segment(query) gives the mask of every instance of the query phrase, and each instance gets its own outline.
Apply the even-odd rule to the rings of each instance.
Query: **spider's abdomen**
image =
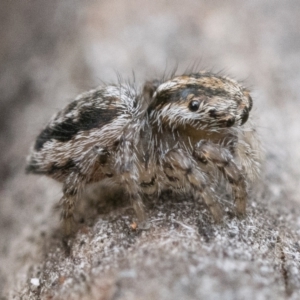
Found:
[[[66,108],[56,114],[36,139],[32,152],[28,160],[26,171],[30,173],[41,174],[45,174],[62,182],[71,172],[91,172],[98,167],[96,158],[97,154],[93,149],[99,144],[109,147],[117,141],[124,127],[131,120],[134,109],[136,98],[128,87],[106,86],[108,87],[93,90],[80,96],[74,101],[69,104]]]

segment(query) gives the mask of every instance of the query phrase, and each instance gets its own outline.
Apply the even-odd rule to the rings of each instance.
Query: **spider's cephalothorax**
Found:
[[[179,76],[171,79],[158,85],[153,95],[153,102],[149,108],[151,117],[156,120],[157,124],[160,126],[167,123],[170,128],[175,128],[182,125],[190,125],[196,129],[203,130],[215,131],[235,125],[242,125],[247,121],[252,105],[252,100],[248,91],[236,82],[225,77],[215,76],[209,73],[198,73],[187,76]]]
[[[140,220],[145,218],[142,200],[142,194],[159,196],[162,190],[169,188],[180,193],[189,191],[203,200],[208,206],[216,221],[220,220],[222,215],[214,190],[214,175],[219,172],[231,186],[237,214],[241,216],[245,214],[247,194],[247,183],[257,172],[259,165],[252,128],[245,131],[241,127],[247,120],[253,103],[248,90],[235,81],[225,77],[203,72],[175,77],[165,81],[156,80],[145,84],[142,93],[138,93],[134,88],[126,85],[102,87],[81,95],[55,116],[38,137],[28,161],[27,172],[45,174],[64,183],[62,202],[62,215],[67,235],[71,230],[76,199],[87,183],[100,182],[107,183],[107,188],[116,185],[122,185]]]

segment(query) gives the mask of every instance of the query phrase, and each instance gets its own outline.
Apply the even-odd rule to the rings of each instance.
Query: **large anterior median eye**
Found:
[[[248,108],[250,112],[251,110],[253,105],[253,101],[250,95],[248,96],[249,104],[249,108]]]
[[[200,105],[199,101],[195,100],[194,100],[190,102],[189,105],[189,109],[193,112],[197,111]]]

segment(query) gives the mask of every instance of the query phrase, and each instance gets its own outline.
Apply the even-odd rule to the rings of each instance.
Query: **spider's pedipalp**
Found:
[[[245,179],[241,171],[234,162],[232,156],[228,150],[220,146],[208,141],[200,141],[196,146],[193,154],[196,159],[200,162],[205,163],[211,163],[217,167],[228,181],[231,185],[234,199],[236,206],[237,215],[241,216],[245,215],[246,209],[246,202],[247,198],[246,183]]]
[[[165,155],[164,160],[164,172],[169,182],[169,185],[173,187],[173,189],[178,190],[183,190],[186,192],[190,190],[198,197],[203,199],[204,203],[206,204],[214,218],[215,222],[220,222],[222,218],[222,212],[220,207],[217,201],[213,197],[210,190],[208,178],[205,173],[198,168],[197,164],[192,156],[187,152],[181,149],[172,149]]]

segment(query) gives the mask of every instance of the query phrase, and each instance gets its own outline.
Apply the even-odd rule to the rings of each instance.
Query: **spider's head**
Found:
[[[169,126],[173,128],[188,125],[198,129],[216,131],[223,128],[242,125],[247,121],[252,105],[252,100],[248,90],[235,81],[226,77],[217,76],[211,73],[199,73],[195,74],[175,77],[159,85],[158,86],[153,96],[153,101],[149,108],[150,119],[162,126]]]

